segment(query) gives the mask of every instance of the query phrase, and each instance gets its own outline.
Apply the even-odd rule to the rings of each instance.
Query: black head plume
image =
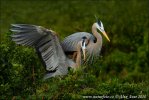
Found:
[[[86,47],[88,43],[87,40],[86,42],[87,38],[88,37],[84,36],[82,38],[82,44],[83,46],[84,42]]]
[[[83,40],[88,38],[85,36],[82,37]]]
[[[101,21],[99,20],[98,19],[96,15],[95,16],[96,20],[99,26],[101,27]]]

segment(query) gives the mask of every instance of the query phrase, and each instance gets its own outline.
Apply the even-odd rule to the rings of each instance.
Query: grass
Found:
[[[102,0],[100,1],[96,0],[92,1],[88,0],[84,1],[75,0],[71,1],[66,0],[62,1],[44,0],[1,0],[0,3],[0,37],[1,41],[0,50],[0,81],[0,99],[46,99],[72,99],[95,98],[105,98],[118,99],[135,98],[149,99],[149,66],[148,59],[149,55],[148,38],[149,31],[148,27],[149,23],[149,10],[148,6],[149,2],[148,0]],[[103,36],[103,45],[100,58],[96,59],[93,63],[93,65],[86,66],[82,66],[81,69],[74,73],[70,70],[68,75],[61,77],[52,78],[45,81],[42,80],[45,71],[34,49],[26,47],[15,45],[11,40],[10,35],[14,33],[9,32],[10,24],[15,23],[24,23],[31,24],[40,25],[52,30],[56,31],[59,35],[61,40],[65,37],[75,32],[82,31],[91,32],[91,28],[92,24],[96,21],[94,15],[98,16],[99,19],[103,22],[105,30],[110,38],[111,42],[109,43]]]

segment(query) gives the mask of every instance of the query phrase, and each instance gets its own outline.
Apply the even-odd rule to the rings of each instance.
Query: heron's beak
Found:
[[[103,33],[103,34],[110,43],[110,40],[105,31],[101,33]]]
[[[83,48],[82,50],[83,52],[84,62],[86,58],[86,48]]]

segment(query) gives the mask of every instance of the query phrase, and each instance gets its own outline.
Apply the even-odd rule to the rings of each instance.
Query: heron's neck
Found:
[[[96,24],[94,23],[92,26],[92,31],[93,35],[97,38],[97,41],[101,40],[101,37],[100,33],[97,32]]]
[[[95,45],[90,46],[93,47],[94,46],[93,50],[96,55],[95,51],[96,52],[98,53],[98,50],[100,51],[100,50],[102,46],[102,35],[101,37],[100,33],[97,32],[96,23],[94,23],[92,27],[92,32],[96,39],[97,41],[93,44]],[[98,49],[96,48],[100,48]]]

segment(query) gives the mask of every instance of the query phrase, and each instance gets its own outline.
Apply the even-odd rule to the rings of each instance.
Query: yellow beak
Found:
[[[107,32],[102,32],[103,34],[110,43],[110,40],[106,33]]]
[[[82,49],[83,53],[84,61],[86,60],[86,49]]]

